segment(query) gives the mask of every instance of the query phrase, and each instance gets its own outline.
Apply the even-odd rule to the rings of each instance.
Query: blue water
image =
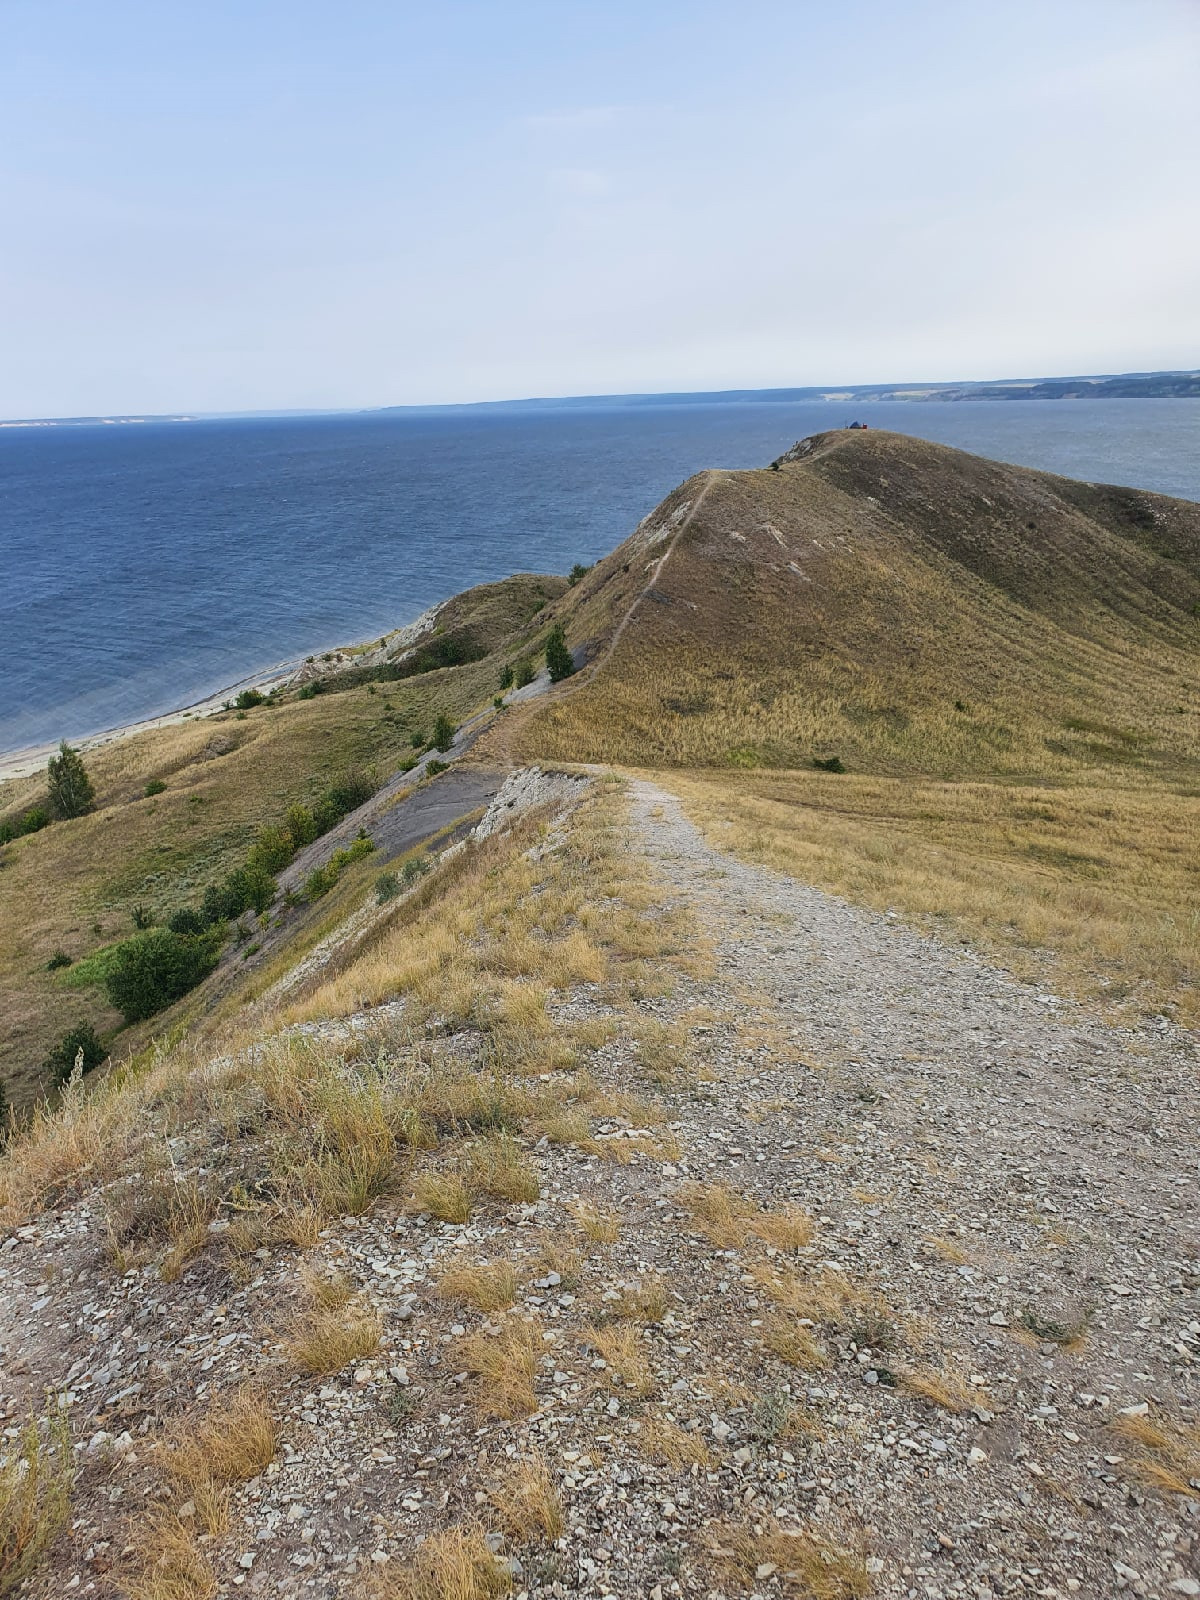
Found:
[[[802,436],[847,422],[855,410],[841,404],[717,403],[623,409],[366,415],[0,430],[0,639],[5,647],[0,751],[89,733],[175,709],[286,659],[381,633],[459,589],[519,570],[562,572],[607,553],[676,484],[703,466],[761,466]],[[876,404],[856,408],[865,420],[1010,461],[1094,480],[1128,483],[1200,501],[1200,401],[1112,401]]]

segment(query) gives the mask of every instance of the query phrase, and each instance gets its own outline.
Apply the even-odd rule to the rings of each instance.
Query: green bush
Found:
[[[60,745],[59,754],[48,762],[47,773],[51,810],[54,815],[63,820],[79,817],[90,809],[94,801],[94,789],[79,753],[63,740]]]
[[[185,907],[174,913],[166,925],[172,933],[185,936],[194,936],[204,933],[208,925],[200,912],[192,908]]]
[[[275,897],[277,885],[273,876],[259,862],[248,862],[245,866],[235,869],[218,885],[210,885],[206,891],[201,906],[201,913],[207,925],[234,920],[251,908],[258,914],[265,912]]]
[[[105,985],[110,1001],[129,1024],[154,1015],[198,985],[216,967],[224,937],[224,930],[213,928],[200,935],[184,936],[162,927],[137,935],[120,946]]]
[[[576,563],[572,568],[568,576],[568,584],[572,587],[576,586],[581,579],[591,570],[591,566]]]
[[[575,667],[561,624],[555,624],[548,635],[546,645],[546,660],[551,682],[558,682],[574,674]]]
[[[151,927],[154,921],[153,913],[145,906],[138,904],[133,907],[131,914],[132,921],[136,930],[143,931]]]
[[[833,773],[843,773],[847,770],[839,757],[834,756],[827,759],[814,758],[812,764],[815,769]]]
[[[324,684],[322,680],[316,680],[301,687],[296,695],[299,700],[310,700],[324,691]]]
[[[396,873],[390,871],[386,871],[379,874],[375,881],[375,891],[378,904],[383,904],[396,896],[400,888],[400,880]]]
[[[507,664],[504,668],[501,677],[499,687],[502,692],[506,691],[512,687],[514,683],[514,669],[512,664]]]
[[[313,813],[309,807],[298,803],[290,806],[285,815],[285,826],[295,849],[298,850],[313,842],[318,835]]]
[[[148,781],[144,788],[143,794],[145,798],[151,798],[166,791],[167,785],[162,779],[155,778]]]
[[[448,764],[435,758],[428,762],[425,770],[427,777],[435,777],[450,769]]]
[[[306,898],[311,901],[319,898],[335,886],[344,868],[374,852],[376,844],[361,830],[351,846],[335,850],[326,864],[310,873],[306,879],[304,893]]]
[[[444,713],[440,713],[435,722],[432,738],[433,747],[440,752],[447,752],[451,749],[457,729],[448,717]]]
[[[524,688],[533,682],[537,674],[537,669],[531,657],[527,656],[520,659],[516,664],[514,670],[514,682],[517,689]]]
[[[108,1052],[101,1043],[91,1023],[81,1022],[65,1034],[47,1057],[43,1065],[44,1074],[59,1083],[66,1083],[75,1069],[76,1063],[82,1053],[82,1071],[87,1074],[107,1058]]]
[[[235,707],[240,711],[245,711],[261,705],[265,702],[266,697],[259,691],[251,688],[240,691],[234,703]]]
[[[427,741],[422,731],[414,731],[410,737],[410,743],[412,748],[416,750],[423,750],[426,746]]]
[[[72,959],[64,950],[58,949],[52,955],[46,964],[47,971],[52,971],[64,969],[72,966]]]
[[[255,843],[247,857],[247,866],[253,869],[261,869],[269,875],[275,874],[289,864],[295,852],[296,845],[290,830],[286,826],[268,825],[260,829]]]
[[[36,833],[49,824],[51,818],[45,807],[38,806],[30,809],[19,818],[0,824],[0,845],[11,842],[16,838]]]

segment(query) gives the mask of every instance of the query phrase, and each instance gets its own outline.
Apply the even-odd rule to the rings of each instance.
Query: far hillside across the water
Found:
[[[1200,776],[1200,506],[1140,491],[1090,485],[997,463],[909,437],[871,429],[830,432],[802,442],[766,470],[702,473],[682,486],[560,603],[571,641],[586,645],[595,664],[585,684],[538,719],[530,744],[554,758],[708,767],[795,768],[826,760],[869,772],[1048,777],[1099,765]]]

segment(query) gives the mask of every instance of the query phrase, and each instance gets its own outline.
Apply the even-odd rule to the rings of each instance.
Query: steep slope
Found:
[[[1108,763],[1193,772],[1200,705],[1200,507],[1148,493],[1072,482],[898,435],[863,430],[825,434],[803,441],[766,471],[704,473],[680,487],[560,605],[572,644],[587,642],[593,663],[586,681],[537,719],[528,748],[552,756],[684,765],[797,766],[832,758],[872,771],[1049,773]]]

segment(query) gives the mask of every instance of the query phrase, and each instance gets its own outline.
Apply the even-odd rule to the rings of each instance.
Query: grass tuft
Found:
[[[312,1376],[328,1376],[340,1371],[352,1361],[366,1359],[378,1350],[382,1335],[382,1323],[376,1312],[345,1316],[342,1312],[315,1310],[287,1342],[286,1349],[291,1362],[300,1370]]]
[[[69,1433],[65,1419],[56,1415],[39,1420],[33,1418],[16,1432],[15,1438],[2,1441],[0,1459],[0,1595],[14,1591],[34,1570],[67,1517],[74,1478]]]

